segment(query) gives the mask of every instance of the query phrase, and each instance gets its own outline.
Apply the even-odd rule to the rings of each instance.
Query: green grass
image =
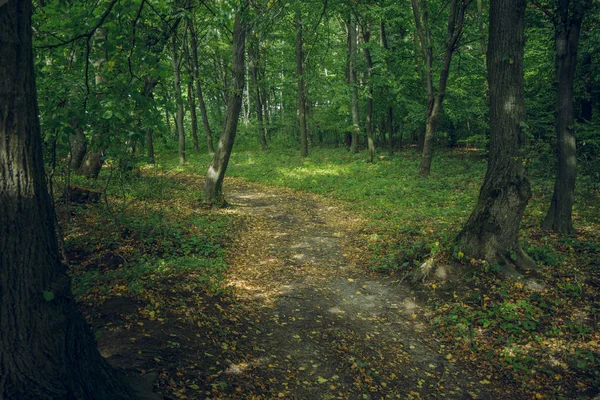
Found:
[[[445,345],[445,350],[467,360],[477,357],[478,363],[496,373],[513,372],[515,379],[522,382],[524,392],[535,393],[544,385],[546,393],[555,389],[556,399],[572,390],[587,390],[600,384],[600,355],[590,343],[599,343],[598,323],[600,310],[597,304],[598,262],[600,258],[599,212],[600,184],[592,175],[579,174],[573,222],[580,235],[565,238],[539,229],[552,195],[553,173],[548,161],[535,157],[528,163],[533,195],[527,207],[521,226],[521,242],[530,255],[544,268],[541,278],[547,286],[543,292],[532,291],[521,283],[503,279],[492,273],[495,267],[476,262],[474,271],[461,277],[461,282],[448,284],[428,282],[418,290],[431,313],[430,327]],[[232,217],[196,208],[203,189],[188,179],[193,174],[204,175],[210,162],[208,155],[188,153],[188,165],[178,166],[177,154],[172,150],[158,157],[158,167],[146,168],[140,176],[102,174],[95,184],[75,177],[73,183],[88,188],[107,189],[107,204],[74,208],[75,216],[64,226],[67,249],[78,249],[86,254],[86,262],[72,269],[75,292],[82,300],[125,293],[149,299],[147,304],[154,305],[161,282],[193,278],[199,288],[218,292],[221,279],[227,268],[226,259],[234,222]],[[406,273],[435,253],[441,262],[453,260],[469,263],[454,246],[454,239],[474,206],[486,169],[486,162],[463,151],[437,151],[429,179],[418,178],[419,153],[410,150],[379,157],[375,163],[365,163],[365,153],[354,155],[343,149],[312,149],[309,157],[303,160],[296,150],[277,148],[264,152],[241,150],[232,155],[226,176],[268,185],[290,188],[322,195],[338,202],[367,221],[362,231],[372,253],[371,268],[389,273]],[[109,251],[122,256],[127,265],[107,270],[89,267]],[[554,387],[563,378],[567,386]],[[560,366],[553,365],[551,360],[562,360]]]
[[[102,192],[106,189],[106,194],[98,204],[71,205],[69,211],[73,215],[68,219],[66,207],[58,203],[57,209],[65,237],[64,246],[67,252],[73,255],[71,272],[74,292],[77,298],[83,299],[97,295],[105,296],[118,291],[125,291],[132,295],[139,296],[150,290],[162,280],[192,273],[198,286],[210,291],[219,291],[222,278],[226,270],[227,250],[231,241],[234,220],[230,216],[217,214],[199,208],[197,202],[202,189],[171,180],[164,175],[170,171],[163,168],[151,169],[140,175],[121,174],[117,172],[110,173],[110,168],[102,173],[96,182],[73,176],[70,184]]]
[[[416,151],[408,150],[392,155],[381,155],[374,164],[365,162],[365,154],[352,154],[341,148],[311,149],[309,157],[303,159],[297,150],[277,148],[263,152],[242,150],[233,153],[226,176],[243,178],[248,181],[296,189],[339,200],[366,219],[371,236],[371,245],[374,256],[371,266],[378,269],[395,269],[417,265],[434,248],[456,255],[458,249],[453,249],[453,240],[473,209],[486,169],[486,161],[461,151],[439,151],[435,154],[430,179],[421,179],[416,175],[421,156]],[[530,167],[533,195],[522,222],[522,237],[526,247],[530,245],[536,259],[543,262],[557,262],[558,258],[552,248],[529,243],[529,229],[538,227],[547,210],[553,186],[553,174],[547,163],[531,162]],[[574,208],[575,224],[583,226],[598,220],[599,212],[596,206],[600,191],[600,185],[588,176],[581,174]],[[188,165],[179,167],[175,153],[170,153],[162,162],[164,168],[204,174],[211,159],[206,155],[190,154]]]

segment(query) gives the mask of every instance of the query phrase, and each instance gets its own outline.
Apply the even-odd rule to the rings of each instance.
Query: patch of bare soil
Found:
[[[186,281],[160,282],[163,297],[169,299],[161,318],[149,320],[130,316],[142,313],[142,305],[129,298],[110,300],[101,306],[89,309],[94,328],[101,331],[99,348],[112,364],[134,373],[157,373],[156,391],[171,399],[317,399],[450,398],[517,399],[521,397],[472,364],[457,360],[434,339],[428,325],[428,311],[409,288],[388,277],[370,273],[364,262],[368,257],[361,220],[333,202],[321,197],[279,188],[271,188],[229,179],[225,187],[230,207],[217,212],[236,214],[241,220],[239,236],[231,251],[230,268],[227,279],[227,295],[212,296],[187,290]]]

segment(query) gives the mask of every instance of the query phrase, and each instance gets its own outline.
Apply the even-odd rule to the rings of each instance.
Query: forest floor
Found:
[[[428,322],[432,312],[416,293],[397,277],[371,272],[368,267],[367,233],[361,219],[345,210],[340,204],[321,196],[245,182],[238,179],[226,179],[225,188],[230,207],[215,212],[233,217],[236,228],[229,251],[228,268],[223,278],[223,288],[216,294],[197,289],[198,274],[193,272],[165,277],[152,275],[148,278],[151,289],[142,296],[134,296],[123,286],[116,286],[100,301],[96,292],[82,298],[82,307],[97,336],[100,351],[115,366],[136,374],[157,373],[156,391],[169,399],[311,399],[454,398],[509,399],[531,398],[510,381],[494,375],[492,366],[484,361],[457,356],[437,338]],[[201,187],[202,178],[194,174],[178,173],[168,179],[187,187]],[[85,253],[74,261],[84,265]],[[113,269],[108,260],[102,267]],[[198,213],[207,213],[196,205]],[[114,263],[123,264],[116,256]]]

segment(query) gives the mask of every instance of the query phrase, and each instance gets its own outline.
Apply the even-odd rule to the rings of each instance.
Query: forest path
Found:
[[[514,393],[506,393],[473,365],[457,361],[431,334],[427,307],[418,304],[417,296],[406,286],[391,277],[371,272],[366,265],[368,233],[364,222],[337,203],[321,196],[245,182],[239,179],[226,179],[225,196],[232,206],[213,212],[231,214],[238,229],[229,251],[229,261],[222,294],[212,295],[196,289],[203,273],[189,273],[176,277],[155,278],[149,306],[137,298],[115,297],[87,310],[94,330],[99,333],[99,350],[112,364],[136,375],[155,372],[158,377],[156,390],[168,399],[287,399],[310,400],[333,399],[423,399],[520,398]],[[193,174],[173,174],[168,179],[187,187],[202,187],[203,177]],[[158,314],[148,317],[148,306]]]
[[[233,247],[227,284],[234,288],[236,314],[246,316],[247,325],[236,341],[236,356],[232,357],[224,375],[231,393],[221,398],[266,398],[321,399],[439,398],[492,398],[476,379],[469,379],[468,370],[453,361],[426,330],[427,312],[416,301],[409,288],[379,274],[371,274],[361,260],[367,258],[366,241],[362,232],[364,222],[333,202],[322,197],[281,188],[274,188],[230,179],[225,183],[226,197],[232,206],[224,211],[242,216],[245,227]]]

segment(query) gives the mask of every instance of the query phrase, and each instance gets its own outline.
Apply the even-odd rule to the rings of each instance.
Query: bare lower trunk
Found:
[[[429,176],[432,161],[434,145],[434,137],[441,113],[441,103],[436,95],[430,111],[428,113],[424,137],[423,139],[421,163],[419,170],[419,175],[425,177]]]
[[[296,11],[296,12],[296,26],[297,30],[296,53],[296,68],[298,83],[298,110],[300,131],[301,147],[301,153],[302,157],[308,157],[308,132],[306,118],[306,103],[305,88],[303,68],[303,31],[300,5]]]
[[[226,204],[223,193],[223,182],[235,139],[241,106],[244,87],[244,68],[245,34],[246,27],[241,20],[240,11],[235,18],[233,33],[232,58],[232,69],[231,92],[228,96],[227,113],[223,130],[219,140],[217,150],[207,171],[204,190],[204,201],[211,206],[219,207]]]
[[[351,91],[351,103],[352,125],[352,138],[350,148],[351,153],[358,153],[360,149],[360,123],[358,103],[358,91],[356,65],[356,52],[357,42],[356,21],[354,16],[350,16],[350,20],[347,25],[348,35],[348,49],[349,53],[348,70],[348,81]]]
[[[146,141],[147,163],[150,164],[155,164],[155,159],[153,141],[153,137],[152,132],[148,126],[145,130]]]
[[[572,213],[577,163],[576,142],[574,128],[574,115],[573,104],[574,84],[579,36],[585,6],[584,2],[578,3],[571,14],[568,0],[559,0],[558,14],[558,20],[555,26],[555,69],[558,86],[556,98],[556,114],[555,129],[557,137],[558,159],[558,165],[552,199],[548,212],[542,224],[543,228],[566,234],[570,234],[575,232],[572,222]]]
[[[171,59],[172,66],[174,87],[175,91],[175,97],[177,108],[175,120],[177,132],[179,153],[179,164],[183,166],[186,162],[185,135],[184,124],[184,109],[182,91],[181,87],[180,68],[181,55],[179,54],[176,37],[176,32],[173,32],[171,39],[172,61]]]
[[[252,40],[249,53],[250,57],[250,63],[252,83],[254,91],[255,108],[257,116],[258,128],[258,137],[260,146],[263,151],[268,149],[263,119],[263,107],[260,88],[258,80],[259,70],[259,51],[260,39],[257,37]]]
[[[61,263],[54,226],[55,218],[45,179],[35,87],[31,38],[31,1],[10,1],[0,7],[0,139],[0,222],[3,232],[0,236],[0,317],[3,325],[0,331],[0,398],[7,400],[40,400],[77,399],[88,400],[129,399],[133,397],[112,368],[101,358],[89,329],[74,302],[66,267]]]
[[[188,84],[188,99],[190,111],[190,117],[192,125],[192,137],[194,149],[194,152],[199,152],[198,133],[197,135],[198,129],[197,118],[196,105],[193,87],[193,81],[189,79]]]
[[[77,173],[88,178],[96,179],[99,175],[101,171],[103,163],[103,149],[97,148],[98,149],[88,151],[83,160]]]
[[[387,114],[386,123],[388,134],[388,139],[389,153],[392,154],[394,150],[394,140],[393,133],[394,135],[393,114],[393,110],[391,106],[388,106],[387,110]],[[402,144],[401,142],[400,145]]]
[[[190,34],[191,56],[192,65],[197,97],[201,114],[207,146],[208,155],[214,155],[214,148],[211,128],[209,122],[208,115],[201,86],[201,82],[199,73],[198,62],[197,40],[193,22],[188,25]]]
[[[393,111],[392,106],[388,105],[386,109],[386,128],[388,135],[387,141],[389,154],[393,154]],[[386,51],[389,50],[384,20],[380,20],[380,39],[381,45]],[[385,96],[389,104],[390,100],[390,89],[389,85],[385,85],[384,88]],[[389,57],[386,57],[386,65],[389,73],[391,70],[391,66],[390,62]]]
[[[491,0],[489,43],[487,63],[490,86],[490,153],[487,172],[480,193],[478,201],[469,219],[457,238],[459,245],[465,253],[475,258],[484,259],[489,263],[505,265],[513,263],[522,268],[531,268],[536,265],[523,251],[518,242],[519,228],[523,213],[531,194],[530,184],[520,150],[524,143],[525,136],[520,127],[525,120],[523,65],[525,0]]]
[[[368,45],[370,40],[370,24],[368,19],[365,24],[366,25],[365,30],[363,35],[365,44],[367,45],[364,49],[365,60],[367,65],[366,78],[368,88],[366,122],[365,120],[368,148],[368,162],[373,162],[375,155],[375,148],[372,131],[373,100],[373,88],[372,77],[373,63]]]
[[[83,128],[79,127],[77,123],[73,123],[73,127],[76,133],[69,136],[70,158],[69,167],[74,170],[78,170],[80,168],[85,156],[87,152],[87,140],[84,133]]]

